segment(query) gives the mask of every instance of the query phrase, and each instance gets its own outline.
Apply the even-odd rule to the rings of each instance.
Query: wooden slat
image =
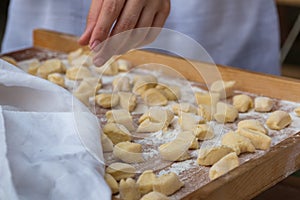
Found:
[[[290,78],[286,78],[274,76],[251,72],[230,67],[226,67],[218,65],[218,68],[223,80],[235,80],[237,83],[238,89],[241,90],[261,95],[266,95],[273,98],[277,98],[287,100],[296,101],[300,101],[300,95],[299,91],[300,87],[300,80]],[[183,59],[155,53],[151,52],[141,51],[135,50],[137,51],[132,51],[122,57],[131,61],[135,65],[140,65],[152,63],[157,63],[165,65],[173,68],[180,74],[192,81],[204,83],[204,80],[199,72],[200,71],[207,71],[207,68],[214,67],[214,65],[197,61],[193,61],[189,62]]]
[[[263,156],[245,163],[229,173],[213,181],[185,197],[184,200],[197,199],[210,199],[214,200],[223,199],[237,200],[242,199],[250,199],[265,190],[269,188],[300,168],[300,135],[298,134],[285,140],[279,144],[273,147]],[[229,67],[218,66],[218,69],[224,80],[237,80],[238,89],[254,93],[281,99],[296,101],[300,101],[300,81],[295,79],[284,78],[239,70]],[[198,73],[199,68],[204,71],[213,65],[196,61],[189,62],[183,59],[150,52],[136,50],[128,53],[122,57],[129,60],[135,65],[139,65],[153,63],[157,63],[169,66],[177,72],[184,76],[191,81],[204,82],[203,77]],[[35,46],[51,49],[58,51],[68,52],[78,48],[77,40],[72,37],[45,31],[35,31],[35,38],[39,39],[35,42]],[[69,48],[65,48],[66,44],[68,44]]]
[[[45,48],[49,50],[51,50],[63,52],[68,52],[73,51],[81,47],[78,43],[78,38],[75,36],[67,34],[55,32],[56,31],[51,31],[43,29],[35,29],[33,33],[33,43],[34,47],[40,47]]]

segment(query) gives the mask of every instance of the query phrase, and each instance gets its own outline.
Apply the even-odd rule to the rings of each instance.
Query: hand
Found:
[[[101,56],[101,52],[106,47],[111,45],[106,45],[102,44],[107,38],[131,29],[146,27],[162,27],[164,24],[169,14],[170,8],[170,0],[92,0],[91,6],[87,20],[87,24],[86,29],[78,42],[82,45],[89,45],[92,50],[97,50],[97,56],[94,61],[99,60],[95,64],[99,66],[103,64],[107,60],[109,55]],[[134,42],[132,39],[132,33],[123,34],[121,44],[119,39],[114,41],[115,47],[110,47],[111,51],[109,54],[116,55],[114,54],[124,53],[124,50],[136,47],[144,43],[145,38],[149,38],[147,31],[141,31],[137,34],[135,30],[134,35]]]

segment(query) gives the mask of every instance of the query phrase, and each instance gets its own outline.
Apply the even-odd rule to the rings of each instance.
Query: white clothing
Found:
[[[184,33],[191,37],[201,44],[208,52],[217,64],[233,66],[256,71],[274,74],[280,74],[279,59],[279,33],[278,22],[274,0],[186,0],[171,0],[171,13],[166,23],[165,27]],[[22,48],[30,47],[32,43],[31,37],[33,28],[41,27],[79,35],[84,31],[85,25],[85,20],[90,2],[90,0],[11,0],[7,28],[3,44],[3,52],[13,51]],[[172,44],[181,48],[180,41],[174,41],[170,40]]]

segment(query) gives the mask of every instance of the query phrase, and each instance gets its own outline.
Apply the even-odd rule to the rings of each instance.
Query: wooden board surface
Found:
[[[300,0],[276,0],[276,3],[279,5],[284,5],[293,6],[300,7]]]
[[[245,163],[229,173],[195,191],[183,199],[250,199],[265,190],[269,188],[300,168],[300,134],[296,134],[273,147],[263,156]],[[281,99],[296,101],[300,102],[300,81],[298,80],[283,78],[238,70],[233,68],[219,66],[219,70],[224,80],[237,80],[238,89]],[[123,56],[123,57],[131,61],[136,65],[153,62],[165,64],[172,67],[190,80],[200,82],[204,81],[195,68],[191,67],[191,63],[182,59],[145,51],[133,51]],[[53,32],[41,31],[37,30],[34,37],[36,46],[63,52],[68,52],[78,48],[76,37],[66,36]],[[194,66],[204,68],[212,66],[210,64],[193,61]],[[59,40],[59,44],[55,43]],[[69,45],[62,45],[65,43]]]

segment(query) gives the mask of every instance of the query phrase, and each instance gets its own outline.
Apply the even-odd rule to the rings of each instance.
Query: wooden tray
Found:
[[[300,168],[300,132],[274,146],[265,154],[261,157],[248,161],[225,175],[209,183],[184,197],[185,200],[192,199],[229,199],[231,200],[250,199],[279,182]],[[230,67],[218,66],[220,72],[222,76],[223,80],[236,80],[239,90],[280,99],[300,102],[300,81],[295,79],[285,78],[244,71],[236,69]],[[69,52],[75,50],[80,47],[77,43],[77,38],[73,36],[45,30],[34,30],[34,47],[32,48],[8,54],[19,61],[31,58],[38,53],[41,55],[47,54],[48,50],[58,52]],[[135,65],[153,62],[164,64],[172,67],[187,78],[189,80],[204,83],[202,77],[196,73],[196,69],[191,67],[190,63],[183,59],[145,51],[136,50],[130,52],[122,57],[129,60]],[[191,61],[195,66],[204,68],[212,66],[210,64],[195,61]],[[50,55],[51,56],[59,55],[59,53],[55,53]]]

